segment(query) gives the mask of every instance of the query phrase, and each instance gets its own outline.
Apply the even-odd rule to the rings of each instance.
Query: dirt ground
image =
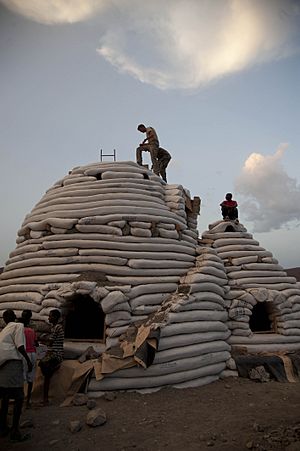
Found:
[[[84,423],[88,410],[86,405],[81,406],[61,407],[54,405],[43,407],[34,406],[23,412],[22,421],[25,427],[21,431],[31,433],[31,439],[23,443],[11,444],[8,438],[0,439],[0,450],[43,450],[86,451],[90,450],[113,451],[151,451],[170,450],[174,451],[191,450],[239,451],[253,449],[261,451],[277,450],[300,451],[300,383],[280,383],[274,381],[263,383],[241,378],[228,378],[199,388],[181,389],[167,388],[147,395],[131,392],[117,392],[97,400],[97,407],[101,407],[106,413],[107,421],[103,426],[91,427]],[[70,432],[69,425],[71,420],[82,420],[83,426],[79,432]]]

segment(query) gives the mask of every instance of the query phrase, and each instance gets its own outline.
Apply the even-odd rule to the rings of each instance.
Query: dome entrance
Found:
[[[272,325],[272,320],[270,319],[270,315],[272,312],[272,307],[270,302],[258,302],[253,308],[252,313],[249,324],[250,328],[252,332],[274,332]]]
[[[100,305],[94,301],[91,297],[87,295],[75,294],[66,304],[64,309],[65,323],[65,338],[73,340],[103,340],[104,338],[105,324],[104,326],[105,315]]]

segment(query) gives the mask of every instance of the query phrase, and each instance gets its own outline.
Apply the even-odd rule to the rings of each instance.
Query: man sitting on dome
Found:
[[[231,193],[227,193],[225,197],[225,199],[220,205],[223,218],[223,220],[234,220],[238,223],[238,211],[237,207],[238,205],[236,201],[232,199],[232,195]]]

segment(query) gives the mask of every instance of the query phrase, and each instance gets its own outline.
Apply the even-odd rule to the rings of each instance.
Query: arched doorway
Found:
[[[104,321],[105,319],[105,315],[100,305],[97,303],[88,295],[75,294],[66,304],[64,309],[65,319],[65,339],[90,340],[104,340],[105,325]]]
[[[258,302],[253,308],[249,323],[250,328],[252,332],[262,332],[266,333],[270,332],[274,332],[272,325],[272,321],[270,315],[272,312],[272,306],[270,302]]]

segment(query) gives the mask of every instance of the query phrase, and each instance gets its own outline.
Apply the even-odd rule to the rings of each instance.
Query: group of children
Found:
[[[0,419],[0,436],[4,436],[10,433],[10,439],[15,442],[22,441],[28,437],[21,434],[19,428],[19,424],[24,398],[24,383],[27,383],[27,388],[26,407],[29,408],[31,404],[31,398],[36,369],[38,340],[36,332],[30,327],[30,323],[32,316],[31,310],[24,310],[19,321],[16,321],[16,316],[13,310],[8,309],[3,314],[3,319],[6,325],[0,333],[0,396],[1,400]],[[44,377],[43,400],[43,405],[47,405],[50,380],[55,371],[59,368],[63,360],[64,327],[59,323],[61,315],[60,310],[54,309],[49,312],[49,322],[51,325],[51,333],[41,337],[41,341],[47,344],[47,350],[45,355],[39,361],[39,366]],[[10,399],[14,400],[14,406],[12,424],[10,429],[7,423],[8,405]]]

